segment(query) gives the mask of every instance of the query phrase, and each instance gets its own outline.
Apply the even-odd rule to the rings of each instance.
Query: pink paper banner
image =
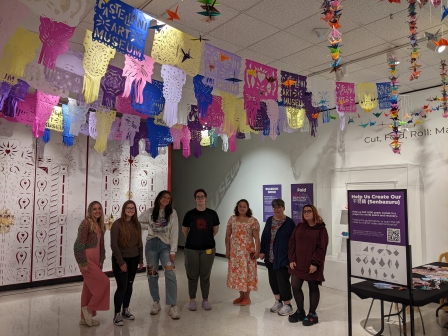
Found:
[[[355,84],[354,83],[336,82],[336,86],[335,95],[337,111],[340,113],[352,113],[356,112]]]
[[[244,107],[246,111],[248,124],[252,125],[255,121],[259,109],[261,100],[265,100],[269,99],[276,100],[278,99],[278,88],[277,69],[246,59],[246,67],[244,75]]]

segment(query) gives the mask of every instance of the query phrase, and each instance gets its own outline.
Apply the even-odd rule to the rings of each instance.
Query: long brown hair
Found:
[[[302,213],[302,223],[306,223],[307,222],[304,217],[304,212],[303,212],[306,207],[311,208],[311,209],[313,213],[313,221],[316,223],[322,223],[323,221],[323,219],[322,218],[318,212],[317,208],[315,206],[310,204],[307,204],[303,206]]]
[[[121,214],[120,220],[119,241],[119,246],[124,247],[130,247],[130,232],[129,227],[126,223],[126,215],[125,213],[127,205],[132,204],[135,208],[135,212],[131,218],[131,222],[133,227],[132,229],[136,231],[138,238],[138,245],[140,246],[142,243],[142,239],[141,226],[138,220],[137,212],[137,208],[135,202],[130,199],[123,204]]]
[[[106,231],[106,227],[104,221],[104,213],[103,208],[100,202],[96,201],[94,201],[89,204],[87,212],[86,221],[87,219],[90,223],[90,232],[95,232],[96,224],[98,223],[103,233]],[[100,205],[102,212],[102,214],[98,221],[93,217],[93,213],[92,212],[93,208],[96,204]]]

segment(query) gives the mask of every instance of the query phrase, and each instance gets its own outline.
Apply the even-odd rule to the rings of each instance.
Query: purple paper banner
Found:
[[[237,55],[218,48],[206,43],[203,48],[204,70],[204,84],[212,86],[216,89],[230,93],[235,95],[239,95],[239,82],[232,79],[238,79],[241,67],[241,57]]]
[[[282,197],[282,188],[280,184],[275,184],[277,185],[263,185],[263,221],[266,222],[266,221],[269,217],[274,215],[273,209],[272,206],[272,201],[275,199],[281,199]]]
[[[335,92],[336,104],[338,112],[343,113],[352,113],[356,112],[356,107],[355,88],[354,83],[336,82],[336,88]]]
[[[313,183],[308,183],[306,184],[291,184],[291,212],[292,216],[291,217],[296,224],[302,220],[302,214],[303,206],[309,204],[313,204]]]
[[[284,105],[287,106],[297,107],[299,105],[303,102],[303,98],[307,89],[307,77],[285,71],[281,71],[281,97]]]
[[[407,246],[406,237],[406,191],[402,190],[377,190],[373,191],[351,190],[348,193],[349,225],[349,236],[352,241],[403,246]]]
[[[391,98],[390,94],[391,90],[390,91],[391,86],[390,82],[387,82],[383,83],[376,83],[377,88],[378,100],[378,106],[380,110],[390,109],[391,107],[391,101],[390,103]]]

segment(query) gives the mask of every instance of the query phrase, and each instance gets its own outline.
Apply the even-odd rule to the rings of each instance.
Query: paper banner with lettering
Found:
[[[203,54],[204,64],[204,83],[209,85],[218,90],[237,95],[239,94],[239,83],[238,78],[240,74],[241,64],[241,57],[237,55],[211,45],[206,43],[204,46]]]
[[[26,82],[19,79],[17,83],[9,89],[9,94],[5,102],[4,107],[3,113],[8,116],[15,117],[19,101],[23,101],[25,98],[29,88],[29,84]],[[6,84],[5,82],[1,84]]]
[[[63,120],[62,107],[56,106],[54,106],[51,114],[49,119],[46,122],[44,134],[42,139],[44,143],[48,143],[50,140],[50,130],[52,130],[58,132],[62,132],[63,130]]]
[[[143,60],[147,35],[152,17],[133,7],[119,0],[96,0],[94,20],[94,29],[93,40],[100,42],[110,47],[115,49],[124,55],[128,55],[139,60]]]
[[[278,88],[277,69],[246,59],[245,63],[246,67],[244,74],[244,107],[247,113],[248,124],[254,129],[258,112],[260,108],[260,101],[269,99],[278,100]],[[255,127],[261,127],[260,125]]]
[[[149,153],[153,158],[157,157],[158,153],[158,148],[167,146],[173,142],[173,139],[171,135],[168,127],[155,124],[153,117],[146,120],[146,125],[148,129],[148,137],[150,144],[150,149]]]
[[[281,85],[281,96],[284,106],[299,107],[303,102],[303,98],[307,89],[307,77],[289,72],[285,71],[281,71],[281,75],[280,79]]]
[[[173,66],[169,65],[162,65],[161,71],[161,75],[164,81],[163,84],[163,94],[165,99],[164,120],[168,127],[171,127],[177,123],[178,105],[182,97],[182,88],[186,81],[186,75],[183,70]]]
[[[201,124],[199,121],[198,110],[197,106],[195,105],[190,105],[190,112],[188,116],[188,127],[190,130],[191,138],[193,146],[193,153],[194,157],[199,158],[202,154],[201,146],[200,145],[202,138],[202,130],[205,129]]]
[[[24,4],[28,6],[33,12],[40,16],[46,17],[56,21],[62,22],[66,24],[71,27],[76,27],[79,23],[81,18],[85,11],[86,7],[86,0],[69,0],[71,1],[63,0],[19,0]]]
[[[25,5],[18,1],[0,1],[0,51],[2,51],[8,40],[15,32],[18,27],[19,27],[21,22],[28,17],[31,13],[30,9]]]
[[[36,34],[22,28],[19,26],[13,36],[8,39],[8,42],[3,49],[2,55],[0,61],[0,80],[13,85],[17,83],[18,78],[23,77],[25,73],[26,66],[34,59],[36,50],[40,44],[39,36]]]
[[[157,116],[163,111],[165,104],[165,99],[163,96],[163,82],[152,80],[152,84],[147,82],[143,91],[143,103],[140,104],[136,102],[135,95],[134,87],[132,87],[131,92],[131,103],[134,110],[147,116]]]
[[[144,59],[140,61],[125,54],[125,64],[123,70],[123,74],[126,78],[125,87],[123,94],[124,97],[129,97],[131,90],[132,83],[134,86],[135,97],[137,103],[143,103],[143,90],[147,82],[151,83],[152,81],[151,77],[153,73],[154,64],[154,60],[150,57],[146,55]]]
[[[376,83],[378,98],[378,106],[380,110],[390,109],[391,107],[391,86],[390,82],[385,82],[383,83]]]
[[[356,107],[355,88],[354,83],[336,82],[335,96],[336,104],[336,108],[339,113],[352,113],[356,112]]]
[[[151,56],[157,63],[173,65],[184,70],[186,74],[193,77],[199,73],[202,51],[202,43],[199,41],[193,41],[194,37],[184,33],[168,25],[166,25],[159,30],[156,30],[153,43]]]
[[[377,106],[377,98],[376,87],[374,83],[359,83],[358,85],[357,83],[358,98],[359,106],[367,112],[369,112],[374,108]]]
[[[86,34],[83,43],[85,50],[83,61],[83,67],[85,71],[84,75],[83,90],[86,103],[89,104],[97,100],[100,87],[101,78],[105,75],[110,61],[115,55],[115,50],[99,42],[92,40],[92,32],[86,29]]]
[[[115,109],[116,102],[116,98],[123,93],[126,78],[122,76],[122,69],[111,65],[109,65],[107,71],[105,75],[101,80],[100,86],[103,91],[103,96],[102,105],[110,108]]]
[[[41,92],[38,90],[36,90],[36,112],[35,119],[33,123],[32,130],[33,135],[37,138],[43,136],[45,129],[46,122],[51,115],[54,106],[58,103],[60,98],[59,96],[55,96]]]
[[[60,22],[54,21],[46,17],[40,17],[39,37],[42,42],[42,47],[38,61],[39,65],[41,62],[46,68],[53,69],[55,66],[58,55],[66,53],[69,47],[68,41],[73,35],[76,27],[71,27],[64,23]]]

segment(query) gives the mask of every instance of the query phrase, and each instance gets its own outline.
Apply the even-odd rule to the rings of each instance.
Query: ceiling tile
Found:
[[[343,42],[341,48],[343,55],[348,55],[357,53],[361,51],[367,50],[371,50],[373,47],[384,44],[387,42],[364,28],[358,28],[342,35]]]
[[[284,31],[281,31],[249,47],[249,49],[264,55],[268,55],[276,59],[279,59],[290,55],[312,46],[309,42],[304,41]]]
[[[246,14],[265,22],[280,29],[284,29],[298,22],[311,16],[316,16],[316,21],[320,17],[316,15],[321,12],[319,4],[315,1],[302,1],[299,6],[296,0],[282,0],[280,5],[278,1],[264,0],[246,11]]]
[[[249,9],[259,3],[263,1],[261,0],[243,0],[245,1],[237,0],[220,0],[219,2],[226,5],[239,11],[244,11]]]
[[[420,81],[414,81],[410,84],[406,85],[414,90],[432,87],[435,86],[441,85],[440,80],[441,79],[430,79],[432,80]]]
[[[262,64],[267,64],[271,63],[276,59],[271,58],[271,57],[260,54],[248,49],[246,49],[239,51],[237,54],[243,58],[252,60]]]
[[[268,65],[277,69],[293,73],[296,73],[301,75],[305,75],[306,70],[301,70],[291,64],[278,60],[275,61],[268,64]]]
[[[325,63],[330,63],[330,54],[327,48],[319,46],[313,46],[292,55],[286,57],[281,60],[288,63],[289,63],[301,69],[307,69],[324,64]]]
[[[236,53],[240,50],[244,49],[243,48],[230,42],[208,35],[204,36],[211,41],[206,42],[214,46],[222,49],[229,52]]]
[[[438,70],[440,63],[441,59],[446,59],[446,50],[445,52],[440,54],[432,51],[430,50],[425,50],[422,48],[424,50],[420,51],[419,56],[418,63],[423,63],[429,66],[435,66]]]
[[[382,75],[377,73],[372,70],[368,69],[364,69],[362,70],[347,74],[346,81],[350,82],[359,83],[374,82],[378,79],[382,78],[384,76]]]
[[[388,2],[383,2],[367,0],[350,0],[342,3],[343,7],[342,15],[340,24],[343,25],[344,17],[348,17],[352,20],[360,24],[364,25],[381,19],[386,17],[391,21],[396,21],[389,18],[391,13],[395,19],[398,12],[406,11],[407,6],[408,5],[404,3],[400,4],[395,3],[391,4]]]
[[[315,15],[299,22],[293,25],[286,29],[286,31],[302,39],[314,44],[318,44],[324,40],[326,41],[327,37],[330,32],[330,28],[328,24],[319,18],[323,15],[319,14],[320,15]],[[341,18],[341,22],[342,28],[339,30],[344,34],[352,30],[360,27],[359,24],[344,17],[345,18]],[[323,29],[327,28],[327,32],[321,41],[314,32],[315,28]]]
[[[243,47],[247,47],[278,32],[278,29],[259,20],[253,18],[245,14],[241,14],[228,22],[228,23],[217,28],[210,33],[211,35],[236,44]]]
[[[176,6],[180,4],[178,12],[179,17],[182,19],[182,3],[181,3],[177,0],[152,0],[149,4],[142,9],[142,11],[152,16],[157,17],[161,17],[166,14],[166,9],[171,9]]]

